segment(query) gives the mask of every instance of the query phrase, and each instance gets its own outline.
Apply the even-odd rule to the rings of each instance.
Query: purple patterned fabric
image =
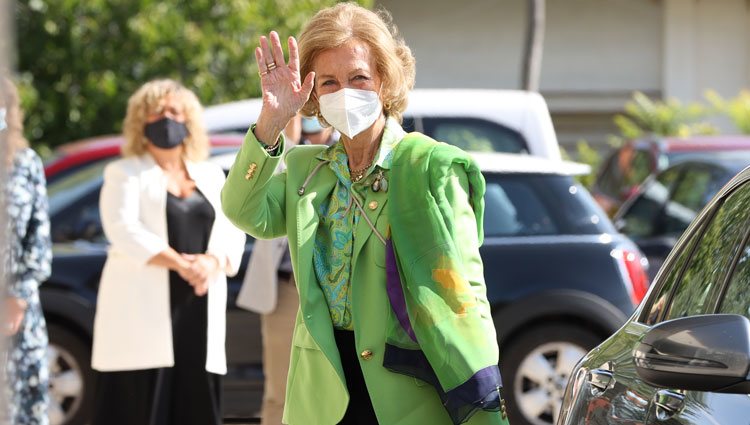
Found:
[[[404,330],[410,337],[413,341],[417,341],[416,336],[412,327],[408,316],[408,312],[399,273],[394,249],[392,239],[386,240],[386,271],[387,279],[386,286],[387,292],[391,306],[400,324]]]
[[[466,423],[477,411],[499,411],[501,407],[501,399],[502,381],[498,366],[494,365],[481,369],[461,385],[448,391],[444,391],[435,373],[424,354],[421,350],[407,349],[388,344],[386,344],[383,362],[383,366],[392,371],[417,378],[433,386],[437,392],[454,425]]]

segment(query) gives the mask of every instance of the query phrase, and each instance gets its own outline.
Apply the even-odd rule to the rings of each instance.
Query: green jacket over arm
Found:
[[[223,208],[227,217],[242,230],[257,238],[288,237],[291,256],[300,299],[300,308],[296,320],[285,401],[284,423],[334,425],[342,419],[348,405],[349,397],[326,300],[316,278],[312,262],[316,231],[320,222],[319,213],[321,203],[330,197],[338,179],[324,161],[316,158],[326,146],[297,146],[284,155],[287,167],[283,174],[272,174],[284,151],[272,157],[263,149],[250,130],[232,168],[222,193]],[[366,220],[360,220],[355,226],[355,240],[351,274],[352,296],[351,304],[356,351],[361,354],[360,365],[379,423],[391,425],[448,425],[453,423],[434,387],[422,380],[389,370],[383,366],[387,340],[398,323],[386,292],[386,249]],[[390,223],[389,193],[368,190],[362,205],[366,206],[363,211],[378,233],[386,236]],[[472,213],[464,188],[454,186],[446,191],[449,202],[456,201],[458,214]],[[467,421],[473,425],[506,423],[500,412],[479,411]],[[486,303],[483,284],[475,290],[480,304]],[[471,264],[478,262],[478,244],[466,255],[472,255]],[[464,232],[476,235],[476,221]],[[458,220],[456,226],[465,226],[468,220]],[[466,183],[464,175],[456,180],[459,184]],[[495,339],[494,332],[488,338]]]

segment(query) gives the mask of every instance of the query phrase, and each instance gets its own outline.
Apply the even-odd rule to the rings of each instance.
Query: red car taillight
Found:
[[[628,285],[628,292],[634,304],[637,305],[644,299],[649,287],[649,279],[646,271],[647,265],[647,260],[643,257],[638,252],[626,249],[616,249],[612,251],[612,255],[616,260],[624,279]]]

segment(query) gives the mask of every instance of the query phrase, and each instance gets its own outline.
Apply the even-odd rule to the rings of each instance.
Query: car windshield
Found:
[[[615,233],[614,227],[601,209],[595,202],[587,190],[578,184],[569,176],[552,175],[502,174],[486,174],[487,185],[485,199],[484,229],[486,237],[557,235]]]

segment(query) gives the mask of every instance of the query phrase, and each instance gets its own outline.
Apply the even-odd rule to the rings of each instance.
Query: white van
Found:
[[[410,95],[409,104],[404,114],[403,126],[406,131],[419,131],[437,140],[458,146],[468,151],[522,153],[560,160],[560,150],[546,103],[541,95],[531,92],[511,90],[439,89],[414,89]],[[259,115],[262,104],[261,99],[251,99],[207,107],[205,111],[206,126],[211,133],[235,132],[246,132],[248,127]]]

